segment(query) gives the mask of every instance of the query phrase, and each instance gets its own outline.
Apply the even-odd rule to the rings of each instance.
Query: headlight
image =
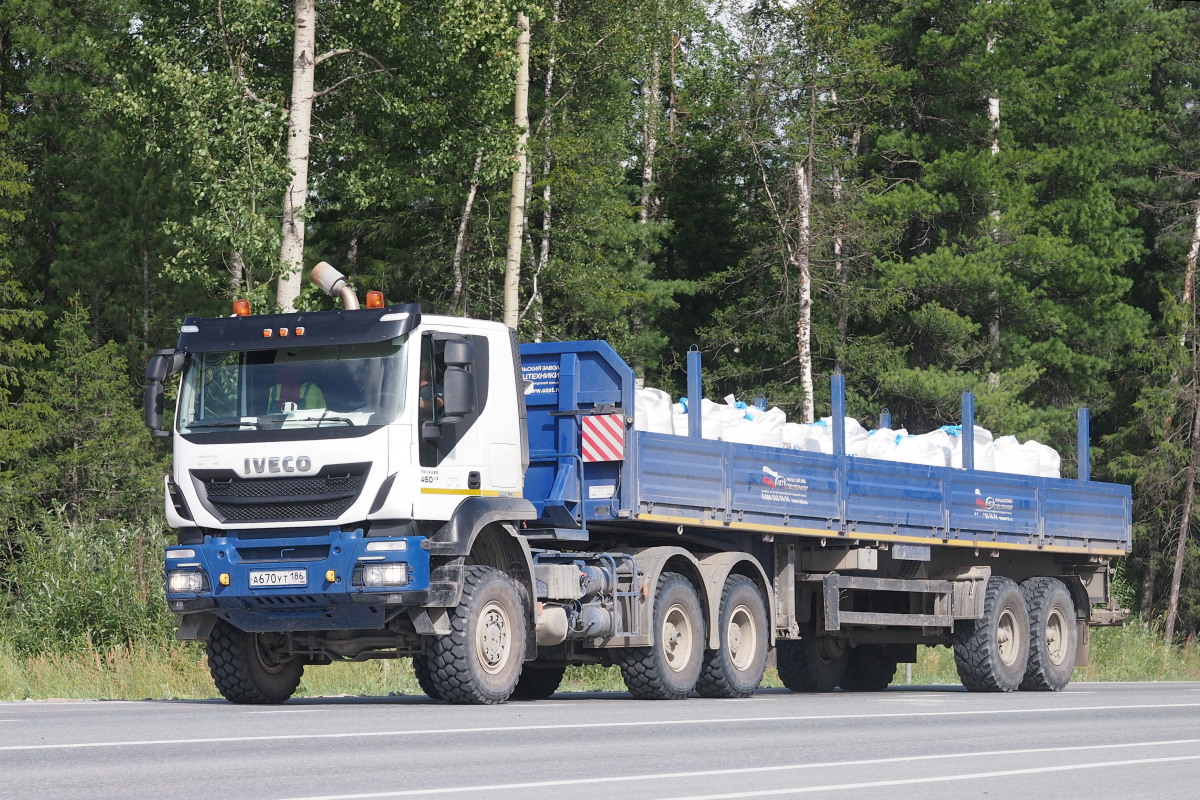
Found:
[[[180,594],[184,593],[195,594],[206,591],[208,582],[205,573],[197,570],[171,571],[167,575],[167,594]]]
[[[408,583],[408,565],[404,563],[377,563],[363,565],[362,578],[364,586],[371,587],[400,586]]]

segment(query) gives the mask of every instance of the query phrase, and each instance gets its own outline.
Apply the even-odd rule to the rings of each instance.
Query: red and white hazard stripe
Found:
[[[588,416],[582,417],[582,455],[585,463],[623,460],[624,454],[625,429],[622,415],[616,414]]]

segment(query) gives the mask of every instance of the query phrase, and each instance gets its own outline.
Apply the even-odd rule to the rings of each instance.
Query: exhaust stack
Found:
[[[356,310],[360,308],[360,303],[353,289],[349,284],[345,275],[326,262],[321,261],[313,268],[310,274],[310,278],[327,296],[340,296],[345,310]]]

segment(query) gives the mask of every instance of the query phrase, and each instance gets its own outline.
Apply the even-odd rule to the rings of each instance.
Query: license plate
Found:
[[[291,586],[307,586],[307,569],[291,569],[286,570],[250,571],[249,584],[252,588]]]

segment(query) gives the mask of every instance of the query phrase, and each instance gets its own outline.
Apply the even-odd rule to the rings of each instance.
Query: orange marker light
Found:
[[[273,334],[272,329],[263,329],[263,338],[271,338]]]
[[[282,337],[287,337],[289,332],[287,328],[280,328],[279,331],[279,336]]]
[[[247,316],[251,315],[251,309],[250,302],[245,299],[238,299],[233,301],[233,312],[234,316]]]
[[[384,307],[384,294],[380,291],[369,291],[366,296],[366,308],[371,309],[380,309]]]
[[[295,328],[295,336],[303,336],[305,333],[305,329],[302,325]]]

